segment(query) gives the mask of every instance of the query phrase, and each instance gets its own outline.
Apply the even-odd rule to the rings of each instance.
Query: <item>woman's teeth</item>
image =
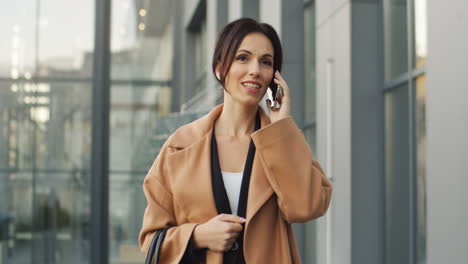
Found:
[[[249,83],[245,83],[242,85],[249,87],[249,88],[253,88],[257,89],[261,87],[260,86],[256,84]]]

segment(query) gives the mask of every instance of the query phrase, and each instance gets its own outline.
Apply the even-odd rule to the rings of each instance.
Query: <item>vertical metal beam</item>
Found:
[[[93,71],[92,112],[92,138],[91,173],[91,228],[90,232],[91,242],[91,263],[98,264],[108,264],[108,246],[109,232],[108,228],[109,218],[108,207],[109,185],[109,122],[110,100],[110,36],[111,0],[96,0],[95,9],[95,39]]]
[[[383,4],[381,0],[370,2],[354,1],[351,5],[351,102],[351,178],[351,243],[352,247],[350,263],[370,264],[377,263],[385,263],[385,130],[384,92],[380,89],[384,83],[383,16]]]
[[[173,46],[175,51],[173,55],[172,64],[171,101],[171,112],[178,112],[181,108],[181,104],[186,101],[183,96],[184,91],[182,83],[182,79],[184,75],[184,69],[183,67],[184,63],[183,58],[185,58],[182,53],[184,52],[184,34],[183,19],[179,19],[184,16],[183,1],[176,1],[173,3],[172,18],[172,22],[173,26],[172,31],[172,36]]]

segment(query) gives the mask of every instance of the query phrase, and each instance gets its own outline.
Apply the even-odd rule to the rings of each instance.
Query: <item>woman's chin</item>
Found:
[[[260,103],[261,99],[262,98],[246,98],[248,99],[242,101],[243,105],[250,107],[252,106],[256,106]]]
[[[258,106],[263,97],[264,93],[259,93],[257,94],[242,94],[242,96],[240,96],[238,95],[233,97],[231,96],[230,95],[231,99],[230,101],[237,103],[235,104],[240,104],[247,107]]]

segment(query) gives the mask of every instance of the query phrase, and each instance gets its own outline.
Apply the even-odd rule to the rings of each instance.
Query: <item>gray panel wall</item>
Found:
[[[352,263],[365,264],[384,263],[384,211],[385,207],[384,200],[385,191],[384,186],[384,125],[383,72],[382,31],[382,18],[380,1],[352,1],[352,48],[351,52],[352,60],[352,135],[351,139],[352,149],[351,155],[352,165]]]
[[[466,263],[468,258],[468,197],[466,188],[468,187],[468,112],[467,104],[468,94],[468,17],[466,13],[468,9],[468,1],[462,0],[452,0],[450,1],[428,1],[428,53],[427,76],[427,191],[427,229],[428,239],[427,244],[428,264],[449,263]]]

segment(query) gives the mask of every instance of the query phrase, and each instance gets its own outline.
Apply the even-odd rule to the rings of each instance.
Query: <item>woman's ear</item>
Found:
[[[221,81],[221,77],[219,64],[217,64],[217,66],[215,68],[215,74],[218,80]]]

